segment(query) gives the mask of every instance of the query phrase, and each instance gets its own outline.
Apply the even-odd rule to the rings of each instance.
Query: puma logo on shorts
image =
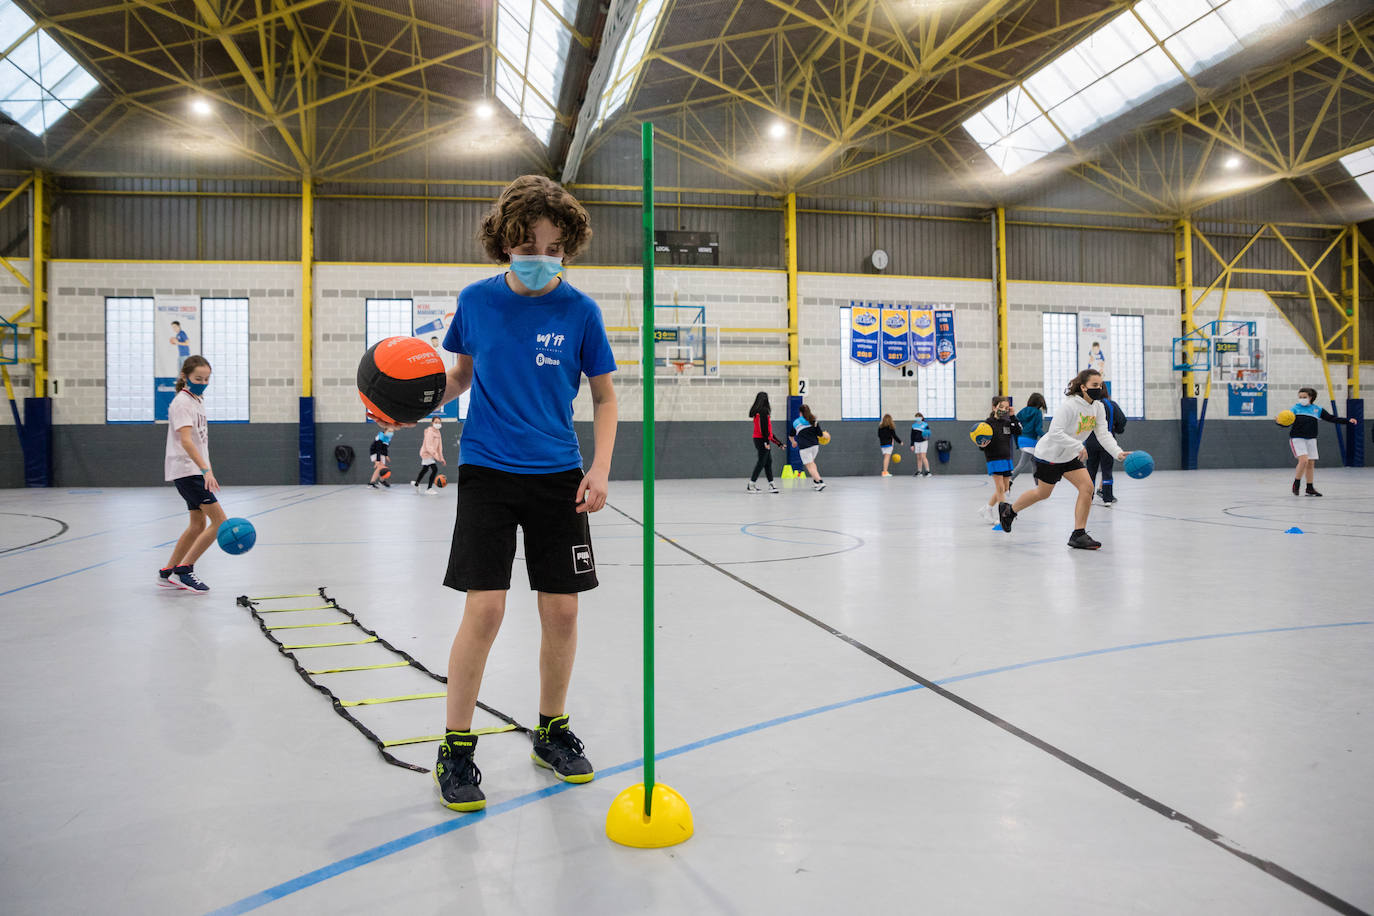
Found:
[[[581,574],[593,572],[595,568],[592,553],[589,545],[577,545],[572,547],[573,564],[574,573]]]

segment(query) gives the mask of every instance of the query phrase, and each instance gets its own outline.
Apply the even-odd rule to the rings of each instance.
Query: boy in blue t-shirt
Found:
[[[462,812],[485,808],[480,772],[473,761],[477,736],[471,733],[472,719],[487,657],[503,619],[519,527],[523,532],[529,585],[536,592],[541,625],[539,722],[531,758],[567,783],[586,783],[595,777],[580,740],[569,730],[565,704],[576,648],[578,593],[598,585],[587,515],[604,507],[617,421],[617,401],[610,375],[617,367],[597,304],[560,277],[566,259],[575,256],[592,236],[587,212],[563,187],[543,176],[528,175],[511,182],[483,221],[479,237],[488,255],[511,269],[463,289],[443,347],[459,355],[448,374],[444,403],[471,391],[458,483],[458,506],[445,585],[466,592],[464,611],[449,657],[446,732],[433,773],[445,806]],[[594,405],[594,458],[584,473],[571,407],[585,373]]]

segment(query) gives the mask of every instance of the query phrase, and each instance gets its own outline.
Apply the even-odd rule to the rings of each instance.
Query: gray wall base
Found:
[[[54,475],[56,487],[162,485],[166,426],[146,424],[54,426]],[[659,423],[656,442],[657,473],[660,478],[747,478],[755,461],[748,420]],[[293,423],[273,424],[211,424],[211,460],[225,485],[296,485],[298,477],[298,426]],[[1211,419],[1205,424],[1199,456],[1200,468],[1282,468],[1294,465],[1285,431],[1269,422]],[[319,457],[317,482],[324,484],[365,483],[371,473],[368,450],[377,428],[367,423],[319,423],[316,428]],[[870,476],[882,471],[875,422],[827,422],[833,443],[822,448],[818,463],[824,477]],[[1175,420],[1131,421],[1121,440],[1124,447],[1149,450],[1161,470],[1179,469],[1179,423]],[[941,464],[931,445],[931,466],[936,474],[985,474],[982,456],[966,435],[973,424],[965,421],[938,421],[931,423],[935,439],[948,439],[954,445],[948,464]],[[610,477],[619,480],[639,479],[642,461],[642,424],[630,421],[620,423]],[[396,480],[409,481],[419,465],[420,428],[398,431],[390,447]],[[0,487],[23,487],[22,455],[13,429],[0,431]],[[1321,424],[1321,467],[1341,466],[1334,426]],[[444,437],[450,477],[459,462],[461,424],[446,423]],[[351,444],[356,456],[351,470],[340,472],[333,455],[336,444]],[[590,462],[593,430],[590,422],[576,424],[586,462]],[[893,473],[908,474],[914,469],[911,454],[903,449],[904,462]],[[781,475],[782,454],[775,455],[774,476]],[[1365,436],[1367,427],[1361,423],[1356,434]]]

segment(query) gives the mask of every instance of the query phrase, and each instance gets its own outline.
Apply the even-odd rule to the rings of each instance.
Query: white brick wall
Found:
[[[50,265],[50,373],[62,382],[63,393],[54,403],[55,424],[105,423],[105,297],[114,296],[192,295],[210,297],[247,297],[250,301],[250,416],[252,422],[295,422],[298,418],[300,350],[299,345],[299,266],[290,262],[105,262],[57,260]]]
[[[209,263],[54,261],[51,276],[51,372],[63,382],[64,394],[54,405],[56,423],[104,422],[104,300],[106,296],[177,294],[250,298],[251,415],[254,422],[294,422],[299,392],[299,267],[294,263],[231,262]],[[800,375],[810,380],[812,405],[823,416],[838,417],[840,354],[836,310],[854,300],[903,303],[951,303],[957,314],[957,417],[972,420],[985,416],[995,380],[993,284],[980,280],[801,273],[799,280]],[[315,266],[314,389],[319,421],[355,421],[361,416],[353,379],[364,342],[364,299],[371,297],[456,296],[465,285],[493,274],[495,265],[329,264]],[[1171,368],[1170,340],[1178,333],[1179,294],[1173,288],[1015,282],[1010,284],[1010,392],[1021,404],[1031,391],[1042,390],[1041,314],[1046,311],[1102,311],[1146,316],[1146,409],[1149,420],[1177,418],[1179,376]],[[708,324],[722,327],[781,328],[786,325],[786,275],[780,271],[680,268],[657,272],[656,301],[706,307]],[[785,366],[722,366],[722,380],[656,380],[657,420],[739,420],[757,390],[767,390],[778,404],[787,391]],[[1297,386],[1312,385],[1326,398],[1321,365],[1264,293],[1233,290],[1227,302],[1227,317],[1268,319],[1271,415],[1288,404]],[[571,267],[569,280],[600,303],[608,327],[637,327],[641,308],[641,277],[637,268]],[[616,379],[622,419],[642,417],[638,334],[612,330],[611,339],[620,366]],[[722,334],[721,360],[786,360],[785,334]],[[882,368],[883,411],[907,417],[916,409],[916,378]],[[0,281],[0,308],[10,315],[28,302],[27,289]],[[590,420],[591,406],[585,385],[573,407],[576,419]],[[1345,397],[1345,371],[1333,368],[1338,399]],[[1215,317],[1213,298],[1201,307],[1199,321]]]
[[[994,341],[995,333],[994,293],[991,281],[866,275],[802,274],[798,282],[800,346],[800,375],[808,379],[811,391],[807,401],[820,417],[840,417],[840,364],[848,356],[840,351],[837,310],[855,301],[891,302],[897,304],[949,303],[955,311],[956,359],[956,417],[975,420],[986,416],[996,378]],[[882,410],[898,418],[910,417],[916,410],[916,376],[903,377],[900,370],[885,366],[880,369],[882,384]]]

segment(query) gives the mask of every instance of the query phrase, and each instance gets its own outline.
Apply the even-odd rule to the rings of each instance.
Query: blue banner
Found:
[[[935,342],[936,358],[939,363],[947,364],[956,360],[956,350],[954,326],[954,310],[938,310],[934,312],[935,328]]]
[[[910,309],[912,360],[919,366],[929,366],[935,361],[936,355],[933,310],[920,308]]]
[[[851,302],[851,360],[861,364],[868,364],[878,360],[879,338],[882,311],[879,307],[864,306]]]
[[[1228,415],[1232,417],[1264,417],[1268,416],[1267,405],[1267,383],[1229,383]]]
[[[910,361],[909,321],[909,311],[906,306],[900,307],[884,307],[882,311],[882,361],[894,367],[901,367]]]

